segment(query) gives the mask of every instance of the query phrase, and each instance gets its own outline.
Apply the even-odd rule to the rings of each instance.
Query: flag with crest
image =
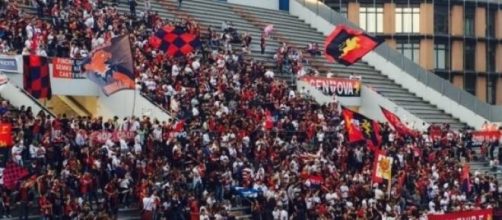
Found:
[[[344,120],[347,132],[348,138],[350,143],[354,143],[364,141],[368,144],[368,147],[372,150],[378,149],[380,147],[382,140],[380,133],[380,126],[378,122],[374,120],[368,118],[363,115],[344,107],[342,107],[342,116]]]
[[[347,27],[343,25],[337,25],[334,31],[326,38],[325,45],[325,50],[326,58],[330,61],[335,61],[341,63],[345,65],[351,65],[361,59],[365,55],[371,51],[379,45],[382,41],[374,37],[368,35],[362,31],[357,30]]]

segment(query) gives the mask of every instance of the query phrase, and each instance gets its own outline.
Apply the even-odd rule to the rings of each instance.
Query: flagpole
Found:
[[[388,199],[392,198],[391,197],[391,189],[392,179],[392,175],[388,181],[388,190],[387,188]]]

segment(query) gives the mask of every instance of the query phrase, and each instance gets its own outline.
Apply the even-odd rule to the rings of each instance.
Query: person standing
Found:
[[[129,0],[130,12],[131,16],[135,18],[136,16],[136,8],[137,2],[134,0]]]
[[[145,197],[142,199],[143,207],[143,213],[141,219],[144,220],[153,220],[154,215],[153,214],[155,208],[155,204],[156,202],[153,193],[149,193],[151,194],[147,197]]]
[[[265,45],[266,47],[265,42],[266,44],[265,39],[265,37],[262,33],[260,45],[261,49],[261,54],[264,54],[265,50]]]

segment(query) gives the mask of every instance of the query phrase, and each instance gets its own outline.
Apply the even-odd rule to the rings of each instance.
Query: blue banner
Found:
[[[15,57],[0,57],[0,70],[13,71],[17,71],[18,69],[18,65],[17,61]]]

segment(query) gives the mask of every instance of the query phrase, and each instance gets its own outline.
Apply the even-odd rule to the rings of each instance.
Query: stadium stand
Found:
[[[441,127],[440,137],[434,141],[427,132],[415,137],[399,135],[385,124],[382,132],[383,150],[397,162],[392,164],[393,176],[389,197],[385,185],[370,183],[374,155],[365,144],[349,145],[344,136],[346,130],[336,103],[321,106],[307,95],[296,92],[290,76],[302,70],[278,70],[274,79],[266,70],[278,68],[273,58],[283,43],[296,48],[304,48],[312,41],[322,44],[322,36],[300,20],[285,13],[210,1],[184,1],[180,11],[174,1],[151,1],[151,10],[161,16],[141,16],[145,3],[137,1],[137,20],[128,24],[129,5],[123,2],[101,14],[95,12],[113,2],[99,1],[93,6],[86,1],[69,1],[65,11],[76,14],[68,19],[69,23],[58,28],[66,32],[68,43],[84,36],[86,22],[80,13],[87,7],[94,8],[93,18],[96,23],[110,23],[97,28],[105,42],[109,32],[131,33],[139,75],[137,80],[144,95],[170,111],[176,120],[163,123],[148,117],[120,119],[49,117],[42,115],[36,116],[26,110],[15,111],[6,103],[1,107],[2,121],[13,123],[17,140],[11,151],[13,166],[27,166],[29,174],[11,189],[3,188],[0,210],[13,209],[12,216],[29,215],[31,219],[50,218],[61,215],[68,219],[288,219],[422,219],[428,214],[500,207],[502,190],[496,162],[502,156],[495,150],[491,156],[490,143],[484,143],[479,151],[474,148],[468,131],[450,129],[464,127],[462,123],[410,93],[362,62],[350,67],[327,63],[320,58],[304,55],[310,67],[324,74],[331,69],[342,76],[361,75],[364,81],[382,94],[431,122],[450,123]],[[177,24],[202,35],[206,50],[179,60],[168,59],[145,43],[147,27],[163,26],[161,20]],[[229,20],[237,33],[251,33],[251,55],[239,52],[241,44],[215,37],[219,50],[209,52],[208,31],[224,37],[220,25]],[[262,28],[272,22],[279,32],[266,42],[266,53],[261,55],[260,41]],[[27,14],[12,17],[7,26],[24,25],[20,18],[28,19],[28,14],[36,13],[32,6],[22,6]],[[92,30],[86,41],[99,43],[99,37],[93,37]],[[73,55],[84,56],[93,48],[82,49]],[[112,139],[102,133],[128,134]],[[77,47],[86,47],[84,42],[82,46],[70,44],[68,55]],[[470,162],[472,172],[467,175],[465,162]],[[267,16],[267,23],[257,18]]]

